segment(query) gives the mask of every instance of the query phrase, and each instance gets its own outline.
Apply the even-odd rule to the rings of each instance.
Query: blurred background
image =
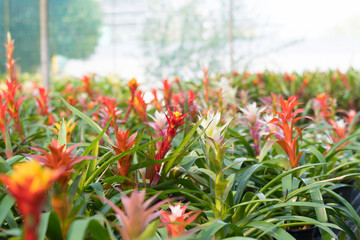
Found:
[[[48,50],[51,74],[80,76],[86,73],[96,73],[100,75],[116,74],[123,78],[135,77],[141,82],[150,82],[175,76],[188,80],[201,75],[202,66],[208,66],[211,72],[249,71],[254,72],[268,70],[278,72],[306,71],[336,69],[346,71],[349,67],[360,68],[360,2],[356,0],[337,1],[333,0],[306,0],[298,1],[276,0],[143,0],[47,0]],[[15,57],[19,58],[18,64],[22,72],[40,72],[40,0],[0,0],[0,42],[6,42],[6,32],[10,31],[15,41]],[[0,54],[4,55],[4,48],[0,48]]]

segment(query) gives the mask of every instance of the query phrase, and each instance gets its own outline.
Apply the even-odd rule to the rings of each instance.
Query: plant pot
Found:
[[[287,232],[293,236],[296,240],[312,240],[314,239],[315,227],[313,226],[307,226],[310,228],[302,229],[287,229]]]

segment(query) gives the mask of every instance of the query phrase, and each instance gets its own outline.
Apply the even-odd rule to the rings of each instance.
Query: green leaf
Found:
[[[99,240],[110,240],[110,238],[108,234],[106,229],[97,221],[93,220],[91,220],[88,225],[88,229],[89,231],[92,235],[92,239]]]
[[[58,137],[58,141],[61,146],[64,145],[65,145],[64,151],[66,149],[67,137],[67,131],[64,119],[62,119],[61,123]]]
[[[62,240],[62,233],[59,219],[57,213],[56,214],[53,210],[50,214],[48,221],[47,231],[46,234],[49,239],[54,240]],[[44,237],[43,239],[45,239]]]
[[[155,236],[160,221],[158,220],[154,220],[156,221],[152,221],[141,234],[138,238],[138,240],[146,240],[152,238],[154,236]]]
[[[139,146],[135,148],[133,148],[120,154],[116,155],[105,162],[96,169],[93,173],[86,181],[84,185],[85,186],[86,186],[90,185],[93,180],[98,176],[110,165],[117,160],[126,155],[134,152],[140,149],[144,149],[145,148],[150,144],[152,144],[158,140],[154,140]]]
[[[206,223],[206,224],[203,225],[206,226],[202,229],[196,237],[195,239],[202,240],[209,240],[222,228],[226,225],[226,223],[222,221],[218,220],[215,221]]]
[[[101,240],[110,240],[109,233],[108,235],[107,231],[103,225],[98,222],[101,221],[105,221],[104,217],[102,215],[98,214],[90,218],[82,219],[75,220],[71,225],[68,231],[67,237],[66,240],[79,240],[84,239],[86,234],[86,230],[90,230],[89,231],[92,235],[92,239]]]
[[[3,222],[11,208],[14,204],[15,202],[13,198],[9,195],[7,195],[1,200],[0,207],[1,211],[0,212],[0,226],[1,226]]]
[[[189,143],[191,138],[193,135],[197,130],[203,120],[203,118],[197,122],[182,141],[180,144],[172,154],[161,175],[161,177],[160,181],[166,176],[169,171],[174,165],[175,161],[177,158],[177,157],[181,152],[185,146]]]
[[[104,203],[103,199],[102,201],[101,198],[105,198],[104,190],[101,183],[100,182],[96,182],[92,184],[89,185],[94,189],[94,190],[97,195],[98,196],[99,196],[101,201]]]
[[[322,154],[314,147],[309,148],[311,149],[307,149],[307,151],[315,155],[316,157],[322,165],[322,173],[325,174],[326,174],[327,170],[327,166],[326,161]]]
[[[263,147],[258,158],[259,162],[261,162],[268,153],[268,152],[276,141],[274,140],[269,139],[268,141],[267,139],[267,141]]]
[[[271,223],[263,221],[259,221],[255,222],[252,222],[248,224],[249,227],[253,227],[258,229],[270,235],[276,239],[279,240],[294,240],[296,239],[283,229]]]
[[[111,116],[107,123],[105,127],[103,128],[101,132],[91,143],[84,151],[81,156],[85,156],[89,153],[91,152],[94,147],[94,146],[98,144],[99,141],[103,136],[106,132],[106,131],[108,128],[111,122],[112,118]]]
[[[237,184],[236,193],[234,199],[234,204],[236,204],[240,202],[240,198],[242,197],[244,189],[245,189],[248,182],[250,178],[253,174],[262,164],[255,164],[248,168],[243,170],[236,174],[236,178],[237,180],[234,185],[236,186]]]
[[[49,220],[50,212],[48,212],[41,214],[41,215],[38,231],[38,240],[42,240],[46,238],[45,237],[48,225]]]
[[[337,239],[337,235],[329,228],[334,228],[340,230],[341,230],[341,228],[334,224],[320,222],[316,220],[309,217],[300,216],[296,216],[292,215],[294,216],[282,216],[274,217],[274,219],[278,219],[281,221],[289,221],[302,222],[306,222],[308,226],[310,224],[317,226],[322,229],[329,233],[334,239]],[[282,224],[283,226],[287,224]]]
[[[232,237],[223,239],[224,240],[256,240],[256,238],[246,237]]]
[[[86,231],[87,228],[90,221],[90,219],[77,219],[79,220],[75,220],[71,225],[68,231],[67,237],[66,240],[79,240],[84,239],[84,238]]]
[[[216,175],[213,171],[206,169],[202,168],[198,168],[197,170],[205,174],[212,179],[215,184],[216,181]]]
[[[101,134],[102,130],[100,126],[92,120],[86,115],[68,103],[61,97],[60,98],[69,110],[79,117],[92,127],[98,134]],[[107,134],[105,133],[104,132],[102,137],[106,143],[107,143],[111,146],[113,145],[111,140]]]
[[[122,195],[123,194],[119,193],[110,198],[109,200],[115,204],[121,199]],[[104,216],[111,208],[108,204],[104,204],[100,210],[100,211]]]

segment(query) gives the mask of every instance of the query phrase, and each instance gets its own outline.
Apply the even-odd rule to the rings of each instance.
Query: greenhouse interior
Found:
[[[356,0],[338,1],[334,0],[300,1],[272,0],[182,0],[0,0],[0,239],[49,240],[148,240],[174,239],[213,240],[220,239],[233,240],[270,239],[287,240],[360,240],[360,3]]]

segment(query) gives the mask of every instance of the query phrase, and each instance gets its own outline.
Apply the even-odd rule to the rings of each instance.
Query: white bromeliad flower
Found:
[[[206,137],[210,138],[217,142],[221,141],[223,137],[223,133],[224,129],[228,126],[231,121],[232,120],[225,122],[227,123],[222,126],[218,126],[220,122],[221,118],[221,116],[220,112],[215,113],[215,114],[211,112],[208,112],[206,116],[200,125],[202,127],[197,129],[198,133],[203,133],[201,132],[205,129],[204,133]]]
[[[245,119],[247,119],[250,123],[254,123],[260,120],[260,116],[263,111],[265,111],[266,107],[257,107],[257,106],[256,102],[254,102],[250,104],[247,104],[245,108],[240,108]]]
[[[230,85],[229,80],[224,77],[222,77],[218,83],[218,86],[221,90],[222,88],[222,100],[224,105],[227,106],[236,102],[237,88],[234,88]]]

